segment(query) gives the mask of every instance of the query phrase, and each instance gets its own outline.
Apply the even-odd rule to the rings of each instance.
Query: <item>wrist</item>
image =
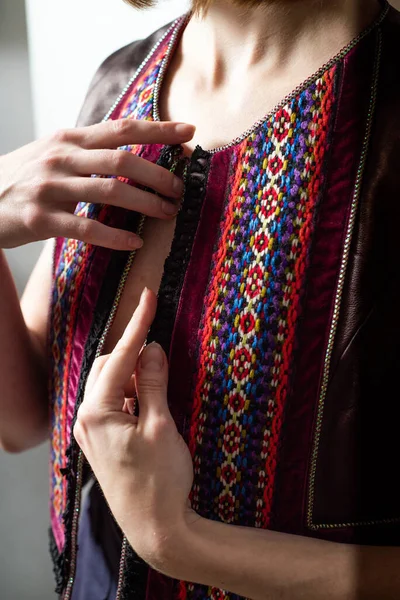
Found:
[[[142,542],[139,548],[134,547],[140,556],[154,569],[174,579],[189,580],[194,569],[193,568],[196,560],[195,555],[195,545],[196,531],[201,527],[201,523],[206,520],[196,514],[193,510],[188,509],[184,514],[172,524],[150,524],[146,528],[146,532],[142,537]]]

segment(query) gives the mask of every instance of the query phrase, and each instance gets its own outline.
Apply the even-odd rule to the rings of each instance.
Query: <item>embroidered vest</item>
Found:
[[[399,14],[385,5],[377,22],[284,99],[275,109],[229,145],[207,152],[198,147],[186,164],[186,192],[160,288],[158,311],[149,338],[159,340],[169,355],[170,373],[169,396],[171,412],[192,453],[195,476],[191,497],[193,508],[203,516],[233,525],[273,529],[340,542],[399,545],[400,501],[395,475],[398,454],[396,376],[400,361],[399,334],[400,279],[397,258],[400,159],[398,138],[400,87],[398,59]],[[70,433],[93,360],[99,354],[116,311],[133,256],[70,240],[58,239],[55,248],[50,342],[51,360],[50,397],[52,416],[51,485],[52,552],[57,572],[57,591],[68,600],[72,590],[77,558],[77,538],[82,484],[85,476],[84,459]],[[80,122],[87,124],[97,121],[106,98],[125,85],[106,118],[157,119],[161,81],[186,21],[186,16],[148,40],[125,47],[102,65],[87,99]],[[184,582],[176,582],[150,570],[127,548],[123,550],[120,598],[240,600],[235,594]],[[110,206],[78,205],[77,214],[135,232],[140,215]],[[180,149],[156,146],[127,146],[126,150],[170,168]]]

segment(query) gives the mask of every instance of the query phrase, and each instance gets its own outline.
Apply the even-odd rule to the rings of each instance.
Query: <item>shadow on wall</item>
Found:
[[[45,445],[26,454],[13,456],[0,453],[0,600],[55,600],[54,583],[48,549],[48,450]],[[30,86],[24,0],[0,0],[0,154],[8,152],[31,141],[33,137],[33,123]],[[41,243],[6,252],[19,291],[21,291],[41,249]]]

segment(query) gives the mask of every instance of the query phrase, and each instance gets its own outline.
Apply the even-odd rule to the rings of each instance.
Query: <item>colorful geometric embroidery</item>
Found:
[[[66,492],[65,480],[60,469],[66,468],[66,453],[70,443],[71,427],[74,410],[74,402],[68,395],[73,340],[79,304],[78,299],[82,288],[93,247],[88,244],[76,240],[66,239],[63,243],[54,275],[50,339],[51,367],[50,387],[51,425],[50,483],[51,491],[51,518],[54,536],[59,549],[64,545],[64,532],[61,521],[66,505]],[[99,205],[80,204],[75,213],[82,217],[90,218],[101,217]]]
[[[225,205],[221,217],[218,241],[214,252],[198,337],[196,374],[193,386],[193,410],[189,438],[195,472],[192,505],[202,516],[234,524],[264,528],[269,526],[278,444],[286,399],[289,392],[297,324],[306,277],[307,262],[318,205],[323,190],[325,166],[334,111],[336,70],[334,66],[269,118],[233,150]],[[50,344],[52,355],[51,395],[53,443],[51,455],[52,523],[58,549],[62,551],[65,541],[64,518],[68,489],[61,470],[66,467],[76,396],[71,390],[70,366],[74,356],[74,335],[79,309],[79,300],[85,288],[94,250],[89,244],[64,239],[55,269],[52,307]],[[112,118],[152,119],[155,84],[168,49],[171,32],[155,51],[114,112]],[[238,596],[220,590],[181,582],[178,597],[199,600],[238,600]],[[106,206],[81,204],[76,211],[79,215],[106,221],[110,212]],[[125,146],[126,150],[140,154],[141,146]]]
[[[76,401],[76,389],[71,390],[71,363],[74,358],[74,336],[81,295],[86,283],[89,269],[94,250],[93,246],[75,240],[65,239],[62,244],[57,263],[54,267],[54,282],[53,286],[50,340],[51,362],[50,387],[51,431],[50,479],[51,497],[50,501],[52,530],[59,552],[65,545],[65,530],[63,519],[67,504],[67,482],[61,471],[67,467],[67,453],[71,439],[71,429]],[[112,114],[112,119],[127,118],[153,120],[154,85],[167,50],[172,29],[163,42],[152,55],[137,79],[133,82],[124,99]],[[110,207],[81,203],[76,210],[76,215],[104,222],[110,217]],[[143,146],[135,145],[122,148],[136,154],[141,154]]]
[[[152,119],[152,115],[154,94],[154,88],[164,59],[168,49],[169,35],[154,53],[147,64],[145,69],[141,73],[132,88],[130,93],[127,93],[120,105],[118,107],[118,118],[126,118],[140,120],[147,120]],[[112,118],[116,118],[114,114]]]
[[[194,464],[195,477],[191,500],[193,509],[206,518],[247,526],[267,528],[270,520],[278,444],[286,398],[289,391],[297,324],[317,207],[323,190],[325,164],[333,112],[336,67],[333,67],[270,118],[235,149],[231,166],[230,193],[221,219],[219,239],[215,250],[199,333],[198,356],[194,389],[194,401],[189,441]],[[182,583],[179,597],[194,600],[239,598],[221,591]]]

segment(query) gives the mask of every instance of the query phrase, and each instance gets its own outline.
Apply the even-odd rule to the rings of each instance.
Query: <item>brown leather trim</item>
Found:
[[[382,54],[382,33],[380,28],[377,32],[376,54],[372,79],[368,115],[365,128],[365,132],[357,174],[348,225],[339,275],[330,330],[325,359],[315,427],[308,492],[307,525],[310,529],[315,530],[323,528],[343,527],[361,525],[365,522],[347,524],[315,523],[314,513],[315,487],[319,448],[321,436],[321,429],[324,412],[324,406],[329,380],[332,350],[334,345],[342,300],[343,290],[352,238],[360,197],[361,188],[370,144],[372,127],[376,106],[376,102]]]
[[[382,55],[379,86],[368,158],[366,162],[358,211],[343,289],[343,298],[330,363],[329,381],[324,407],[312,523],[319,536],[332,539],[336,535],[342,540],[346,537],[354,543],[374,543],[382,545],[399,545],[400,536],[400,498],[396,478],[400,448],[398,429],[400,410],[398,399],[398,375],[400,368],[400,279],[398,260],[398,224],[400,219],[399,186],[400,160],[400,121],[399,110],[400,87],[398,53],[400,20],[398,12],[392,9],[382,28]]]

